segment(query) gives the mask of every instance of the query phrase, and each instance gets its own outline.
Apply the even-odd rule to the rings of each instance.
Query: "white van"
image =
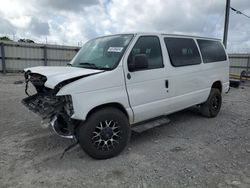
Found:
[[[129,33],[100,37],[87,42],[67,66],[63,67],[34,67],[25,69],[26,83],[30,82],[35,86],[37,93],[24,99],[23,103],[31,110],[41,115],[44,120],[48,120],[49,123],[58,134],[64,137],[76,139],[87,154],[94,158],[103,159],[112,157],[120,153],[126,146],[130,138],[131,129],[146,124],[160,124],[165,122],[166,115],[194,105],[199,105],[203,115],[207,117],[215,117],[220,110],[222,99],[221,94],[229,91],[229,64],[228,57],[221,42],[217,39],[178,35],[147,33]]]

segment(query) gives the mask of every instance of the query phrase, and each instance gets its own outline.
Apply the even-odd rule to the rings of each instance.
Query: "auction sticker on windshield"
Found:
[[[120,53],[123,49],[123,47],[109,47],[107,51],[110,52],[116,52]]]

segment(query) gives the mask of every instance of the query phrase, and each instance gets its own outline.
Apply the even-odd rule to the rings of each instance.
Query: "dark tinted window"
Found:
[[[197,46],[194,41],[193,39],[183,38],[178,38],[166,37],[168,38],[164,38],[164,39],[169,55],[172,65],[177,67],[182,66],[192,65],[199,64],[201,63],[201,59]]]
[[[133,60],[135,55],[140,54],[145,54],[148,58],[148,69],[152,69],[159,68],[163,67],[162,53],[161,51],[160,42],[157,36],[143,36],[138,39],[131,52],[128,58],[128,63],[132,63]]]
[[[221,43],[218,41],[204,40],[198,39],[197,41],[202,54],[203,62],[206,63],[219,61],[223,61],[227,59],[225,51]]]

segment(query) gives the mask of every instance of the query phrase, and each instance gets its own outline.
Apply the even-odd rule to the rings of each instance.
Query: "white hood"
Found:
[[[103,72],[103,70],[88,69],[82,68],[73,67],[53,66],[39,66],[37,67],[33,67],[24,69],[25,73],[27,71],[31,71],[31,73],[35,73],[46,76],[47,80],[45,83],[45,86],[52,89],[59,83],[65,80],[66,80],[77,77],[91,74],[101,72]]]

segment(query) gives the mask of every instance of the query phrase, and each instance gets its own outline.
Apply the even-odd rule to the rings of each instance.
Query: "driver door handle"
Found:
[[[165,80],[165,87],[168,88],[169,87],[169,83],[168,80]]]

